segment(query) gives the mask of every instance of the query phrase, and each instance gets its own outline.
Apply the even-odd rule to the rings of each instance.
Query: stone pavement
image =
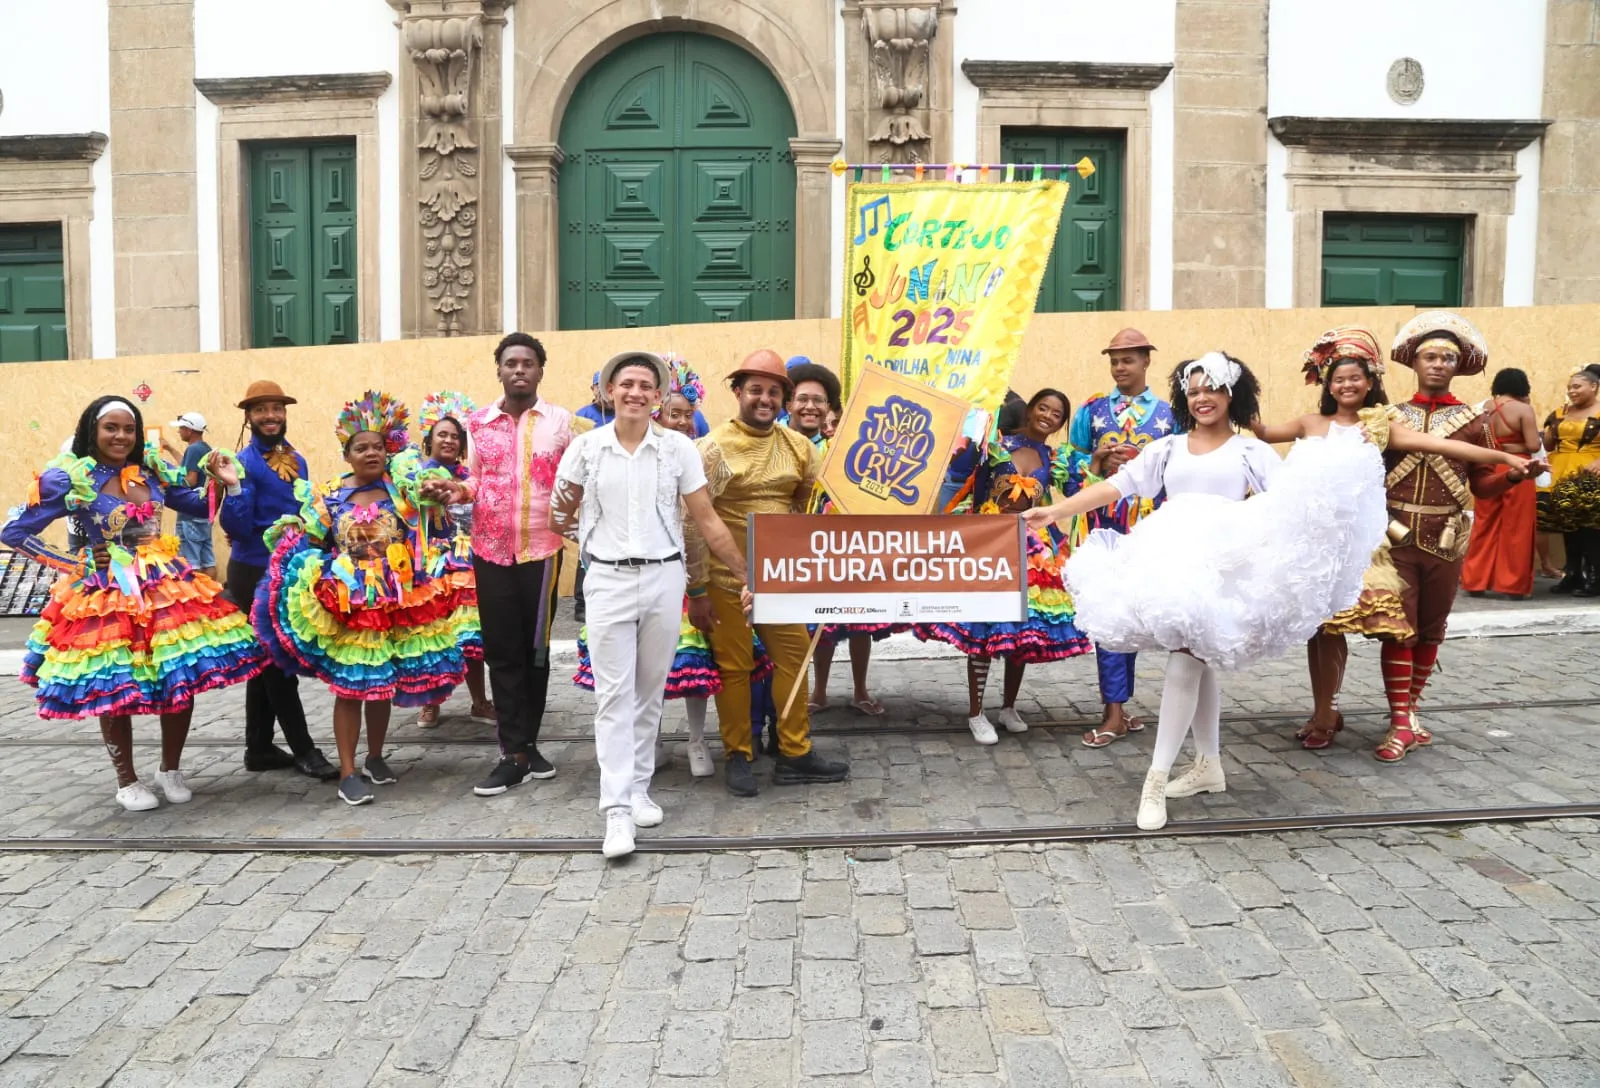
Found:
[[[328,1085],[727,1088],[956,1088],[1388,1086],[1593,1088],[1600,1073],[1600,823],[1569,821],[1447,830],[1367,830],[1031,847],[641,855],[607,868],[597,855],[344,858],[191,854],[0,855],[0,1085],[233,1086]]]
[[[553,683],[543,751],[559,767],[559,776],[486,800],[470,794],[495,757],[488,729],[465,719],[465,694],[455,697],[439,730],[418,731],[412,714],[398,714],[387,748],[400,784],[379,789],[378,803],[354,810],[336,802],[333,788],[289,772],[250,774],[241,768],[242,687],[201,697],[184,765],[197,794],[192,804],[127,815],[113,803],[113,779],[94,724],[38,720],[27,687],[8,679],[0,685],[0,837],[153,835],[411,839],[529,837],[592,839],[602,830],[590,725],[593,698],[564,682]],[[1423,711],[1439,742],[1394,766],[1379,765],[1369,754],[1385,726],[1375,643],[1354,642],[1344,703],[1350,725],[1328,752],[1305,753],[1291,737],[1309,703],[1303,660],[1286,658],[1224,677],[1224,755],[1229,791],[1173,803],[1173,820],[1593,801],[1600,783],[1600,634],[1455,640],[1447,644]],[[849,755],[853,777],[842,785],[765,789],[757,800],[731,799],[719,778],[692,780],[681,758],[658,775],[653,794],[667,812],[664,827],[640,836],[749,835],[1130,823],[1155,730],[1096,751],[1081,746],[1081,727],[1037,728],[985,750],[965,731],[965,677],[958,661],[879,661],[872,681],[890,716],[876,722],[839,707],[817,716],[818,748]],[[1029,721],[1090,722],[1099,716],[1093,661],[1088,657],[1028,670],[1019,707]],[[1137,708],[1154,722],[1164,659],[1146,654],[1140,661]],[[315,733],[331,756],[331,699],[316,684],[301,682]],[[155,722],[136,723],[137,759],[147,776],[155,770]],[[1588,705],[1536,708],[1519,705],[1548,700],[1587,700]],[[847,665],[836,662],[835,699],[847,692]],[[668,731],[682,730],[682,707],[669,703]]]

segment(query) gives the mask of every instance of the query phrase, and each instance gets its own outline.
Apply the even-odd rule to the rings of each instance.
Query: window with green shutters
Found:
[[[1069,174],[1070,191],[1035,307],[1038,312],[1078,312],[1116,310],[1121,307],[1122,239],[1122,211],[1125,140],[1123,132],[1068,129],[1007,129],[1002,130],[1002,159],[1007,162],[1023,164],[1045,163],[1074,164],[1087,158],[1095,170],[1086,177]]]
[[[1322,249],[1322,305],[1327,306],[1395,305],[1426,307],[1451,307],[1463,305],[1463,279],[1465,222],[1458,218],[1325,214]]]
[[[353,140],[319,143],[263,143],[250,145],[252,345],[256,347],[304,346],[355,342],[358,338],[357,291],[355,148]]]
[[[0,362],[25,362],[67,359],[68,355],[62,237],[60,223],[43,225],[0,226]]]

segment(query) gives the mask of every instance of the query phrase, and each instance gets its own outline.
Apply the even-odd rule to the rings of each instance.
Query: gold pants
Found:
[[[712,586],[708,594],[716,621],[709,639],[723,686],[715,698],[724,753],[741,753],[753,759],[752,743],[750,675],[754,661],[752,629],[744,614],[737,594]],[[801,686],[787,714],[781,714],[778,726],[779,754],[795,758],[810,751],[807,677],[802,667],[810,640],[804,624],[762,625],[754,627],[775,667],[772,685],[774,702],[780,712],[797,682]]]

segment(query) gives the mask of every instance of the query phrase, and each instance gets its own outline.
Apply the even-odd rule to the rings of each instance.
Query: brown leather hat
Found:
[[[749,354],[729,376],[730,380],[745,376],[756,376],[776,379],[784,384],[785,388],[793,391],[793,382],[788,373],[783,358],[774,351],[763,349]]]
[[[1101,354],[1109,354],[1115,351],[1135,350],[1156,351],[1156,347],[1150,343],[1143,333],[1135,328],[1129,327],[1121,330],[1115,334],[1107,348],[1102,350]]]
[[[246,410],[255,404],[265,402],[277,402],[287,405],[296,404],[297,400],[286,395],[278,383],[268,380],[257,380],[252,382],[248,388],[245,397],[235,406]]]

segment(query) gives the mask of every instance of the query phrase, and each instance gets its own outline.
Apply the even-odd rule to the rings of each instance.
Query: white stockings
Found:
[[[1161,700],[1158,727],[1151,767],[1157,771],[1169,773],[1178,756],[1185,737],[1192,729],[1197,753],[1217,757],[1220,753],[1220,695],[1215,672],[1211,667],[1186,653],[1172,653],[1169,657]]]

